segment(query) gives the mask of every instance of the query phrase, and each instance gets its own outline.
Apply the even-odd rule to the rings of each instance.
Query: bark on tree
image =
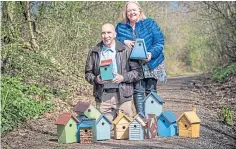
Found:
[[[9,22],[8,26],[9,24],[10,31],[13,38],[16,38],[15,31],[13,24],[13,15],[15,2],[6,2],[6,14]]]
[[[37,49],[38,51],[39,47],[36,42],[36,39],[34,35],[32,26],[31,21],[32,23],[31,19],[30,10],[30,3],[28,0],[26,3],[26,13],[27,21],[29,29],[30,36],[31,40],[30,38],[31,47],[34,49]]]

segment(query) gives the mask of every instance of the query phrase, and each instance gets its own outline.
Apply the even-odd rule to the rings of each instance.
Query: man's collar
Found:
[[[103,47],[102,50],[105,50],[110,49],[110,51],[115,52],[115,44],[116,46],[115,41],[110,48],[106,47],[103,43]]]
[[[121,52],[121,51],[125,50],[125,46],[120,42],[121,41],[115,40],[115,48],[117,52]],[[98,52],[101,51],[101,50],[103,46],[103,42],[102,41],[100,42],[94,47],[92,51],[94,52]]]

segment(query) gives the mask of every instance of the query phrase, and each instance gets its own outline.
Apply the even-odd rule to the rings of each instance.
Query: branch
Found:
[[[235,29],[236,27],[232,22],[230,19],[229,20],[227,16],[225,16],[225,15],[220,9],[217,4],[217,3],[213,1],[213,3],[217,9],[216,10],[213,6],[212,8],[216,11],[220,13],[225,19],[225,20],[231,24]]]

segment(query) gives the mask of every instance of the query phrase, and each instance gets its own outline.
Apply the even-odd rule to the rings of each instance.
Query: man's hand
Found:
[[[112,83],[116,83],[117,84],[122,83],[120,82],[124,81],[124,77],[121,75],[115,72],[113,73],[115,76],[115,77],[112,81]]]
[[[143,60],[145,61],[146,62],[147,62],[151,60],[152,56],[151,52],[147,52],[148,58]]]
[[[109,81],[102,81],[100,74],[96,77],[96,82],[99,84],[104,84],[108,82]]]
[[[124,40],[125,45],[127,46],[131,49],[132,49],[135,43],[135,41],[128,40]]]

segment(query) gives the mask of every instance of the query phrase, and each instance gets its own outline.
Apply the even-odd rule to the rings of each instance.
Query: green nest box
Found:
[[[112,59],[108,59],[106,60],[102,60],[100,65],[100,69],[101,79],[104,81],[108,80],[112,80],[114,77],[113,70],[113,66]]]

